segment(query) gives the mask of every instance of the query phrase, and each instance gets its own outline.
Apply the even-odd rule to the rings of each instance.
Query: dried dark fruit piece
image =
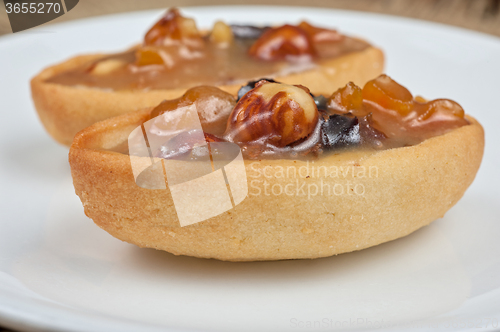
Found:
[[[361,143],[360,129],[359,122],[357,117],[349,117],[335,114],[329,116],[321,125],[321,137],[323,146],[326,150],[330,149],[341,148],[357,145]]]
[[[328,98],[322,95],[317,95],[319,96],[313,96],[313,98],[318,109],[319,110],[327,110],[328,108],[327,103],[328,105]]]
[[[256,39],[260,37],[264,32],[270,29],[270,27],[259,27],[248,25],[230,25],[232,31],[235,38],[246,39]]]

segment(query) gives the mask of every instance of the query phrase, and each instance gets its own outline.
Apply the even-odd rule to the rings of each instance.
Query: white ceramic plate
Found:
[[[256,331],[359,329],[400,330],[404,328],[447,331],[472,329],[493,330],[500,326],[500,182],[499,115],[500,39],[452,27],[393,17],[322,9],[262,7],[213,7],[209,8],[186,8],[185,13],[195,16],[201,26],[208,27],[215,19],[244,23],[272,23],[293,22],[305,18],[317,24],[335,27],[346,33],[365,37],[385,50],[387,55],[387,72],[414,92],[429,98],[446,97],[456,100],[485,126],[487,146],[483,163],[476,179],[461,201],[441,219],[407,237],[366,250],[324,259],[251,263],[232,263],[176,256],[163,252],[139,248],[116,240],[93,224],[85,215],[72,186],[66,148],[60,147],[49,138],[38,121],[30,98],[29,79],[44,67],[80,53],[121,50],[140,40],[144,32],[161,14],[157,11],[110,16],[42,27],[0,38],[1,181],[0,194],[0,325],[32,330],[99,331],[155,331],[159,330]]]

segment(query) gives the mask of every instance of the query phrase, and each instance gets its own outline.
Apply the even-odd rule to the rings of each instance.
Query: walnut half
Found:
[[[258,141],[265,144],[269,144],[279,147],[283,147],[308,136],[314,129],[318,121],[318,112],[314,101],[307,88],[303,86],[272,83],[262,80],[251,90],[243,96],[235,107],[229,118],[225,136],[228,140],[241,143]]]

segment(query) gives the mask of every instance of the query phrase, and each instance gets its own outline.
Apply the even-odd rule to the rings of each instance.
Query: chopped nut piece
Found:
[[[176,44],[180,42],[192,46],[198,46],[203,44],[202,38],[194,20],[190,18],[182,17],[177,8],[172,8],[149,30],[145,36],[144,43],[146,45],[153,46],[151,45],[162,46]]]
[[[106,75],[123,67],[127,64],[125,61],[116,59],[109,59],[101,61],[100,61],[95,64],[96,65],[92,67],[91,72],[94,75]]]
[[[213,42],[218,44],[223,47],[227,46],[232,42],[234,38],[232,30],[230,26],[221,21],[217,21],[214,25],[214,26],[210,35],[210,40]]]
[[[306,56],[314,57],[316,54],[311,38],[303,29],[290,25],[285,25],[277,28],[272,28],[263,33],[261,37],[253,44],[249,50],[249,54],[254,57],[259,59],[268,61],[279,60],[283,60],[291,57]]]
[[[244,95],[238,103],[229,117],[228,125],[225,135],[228,139],[237,142],[248,142],[259,141],[279,147],[283,147],[308,136],[314,129],[318,121],[319,114],[313,99],[306,87],[274,83],[270,83],[266,81],[260,81],[255,88]]]

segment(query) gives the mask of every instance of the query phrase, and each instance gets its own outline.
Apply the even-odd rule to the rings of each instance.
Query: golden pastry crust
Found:
[[[173,99],[181,96],[188,89],[156,90],[108,91],[101,89],[69,86],[47,82],[48,78],[103,56],[103,54],[76,56],[64,62],[47,68],[33,78],[31,82],[32,97],[40,119],[48,132],[54,139],[63,144],[69,146],[77,132],[99,121],[146,107],[154,106],[167,99]],[[309,87],[312,92],[329,94],[336,89],[350,81],[360,85],[382,73],[384,61],[383,51],[374,47],[370,47],[362,51],[349,54],[336,58],[323,60],[317,68],[298,73],[274,78],[286,84],[301,84]],[[232,94],[236,94],[241,85],[220,86],[220,88]]]
[[[134,128],[148,118],[149,110],[143,110],[100,122],[78,133],[70,149],[69,158],[76,193],[81,199],[87,216],[93,219],[96,224],[117,238],[136,245],[168,251],[174,254],[234,261],[278,260],[324,257],[362,249],[402,237],[443,216],[462,196],[473,180],[481,162],[484,146],[484,130],[475,119],[468,117],[471,124],[427,140],[415,146],[370,152],[359,150],[330,155],[309,164],[305,161],[279,160],[245,161],[250,193],[240,204],[225,213],[191,226],[180,227],[169,190],[150,190],[141,188],[135,184],[128,155],[102,150],[112,148],[125,140]],[[250,181],[265,180],[270,186],[283,187],[288,184],[303,183],[305,187],[324,184],[339,185],[347,189],[341,194],[317,194],[308,199],[307,195],[265,194],[262,185],[260,195]],[[271,175],[281,167],[291,167],[299,170],[297,177]],[[321,166],[337,170],[337,176],[332,173],[300,173],[300,166],[313,170]]]

